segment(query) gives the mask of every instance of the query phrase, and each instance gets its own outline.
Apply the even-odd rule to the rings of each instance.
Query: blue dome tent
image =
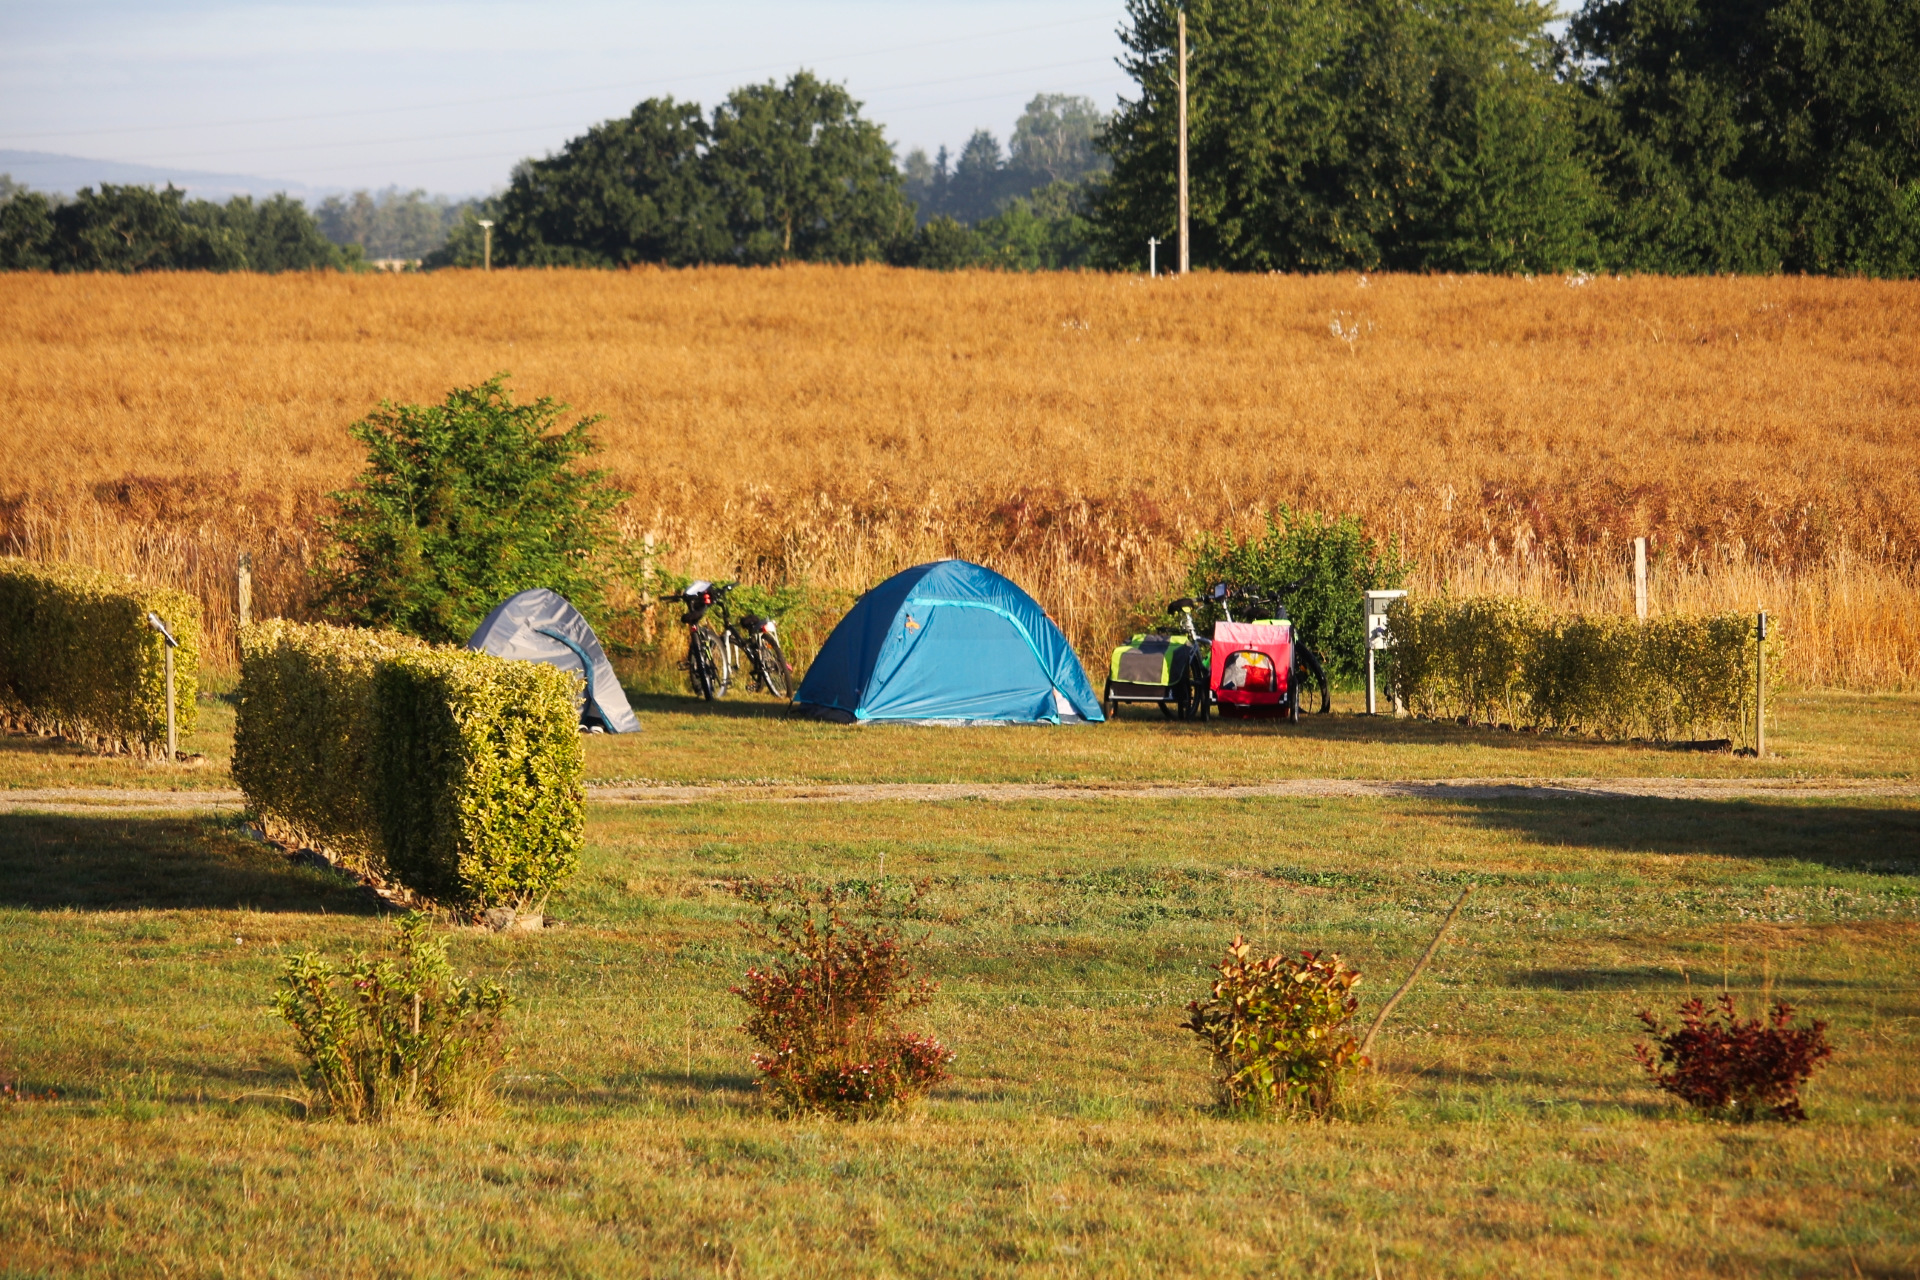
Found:
[[[1104,721],[1104,714],[1071,645],[1042,609],[1014,583],[989,569],[960,560],[946,560],[906,569],[865,594],[833,630],[793,701],[824,717],[843,721],[972,722],[1023,722]]]

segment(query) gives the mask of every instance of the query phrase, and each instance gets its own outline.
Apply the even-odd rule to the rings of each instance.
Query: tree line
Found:
[[[1223,270],[1395,270],[1920,273],[1920,5],[1902,0],[1588,0],[1561,33],[1545,0],[1187,0],[1192,263]],[[443,204],[429,265],[478,265],[482,218],[494,222],[493,262],[506,266],[887,261],[920,267],[1140,268],[1149,239],[1175,236],[1175,0],[1126,0],[1123,64],[1137,89],[1106,119],[1087,100],[1043,94],[1027,107],[1004,155],[992,134],[976,133],[954,162],[912,151],[902,164],[845,88],[807,74],[738,89],[716,108],[655,97],[569,141],[559,153],[518,165],[501,195],[463,208]],[[103,188],[63,205],[18,192],[0,206],[0,267],[130,270],[157,267],[272,270],[353,264],[295,201],[207,203],[133,188]],[[336,240],[359,206],[321,211]]]

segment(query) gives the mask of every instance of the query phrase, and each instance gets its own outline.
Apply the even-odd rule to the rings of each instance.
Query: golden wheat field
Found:
[[[199,590],[209,609],[211,649],[231,655],[232,569],[242,549],[253,554],[256,609],[299,614],[324,494],[351,481],[361,459],[345,428],[383,398],[423,401],[504,370],[521,398],[549,394],[603,419],[601,463],[634,493],[624,525],[682,571],[854,593],[896,568],[950,553],[990,563],[1028,587],[1090,656],[1179,578],[1180,548],[1200,529],[1255,525],[1279,503],[1356,514],[1412,554],[1419,590],[1513,591],[1592,611],[1630,609],[1629,540],[1650,537],[1654,609],[1770,608],[1784,621],[1790,678],[1801,686],[1913,687],[1920,666],[1920,284],[1796,278],[1140,277],[795,267],[616,272],[0,277],[0,386],[5,402],[0,551],[136,570]]]

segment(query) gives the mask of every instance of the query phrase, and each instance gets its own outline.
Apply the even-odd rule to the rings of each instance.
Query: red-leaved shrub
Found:
[[[1645,1042],[1635,1044],[1635,1056],[1657,1087],[1700,1109],[1732,1120],[1767,1118],[1793,1121],[1806,1119],[1799,1100],[1799,1088],[1834,1051],[1825,1036],[1826,1023],[1816,1020],[1806,1027],[1791,1026],[1795,1011],[1784,1002],[1774,1002],[1768,1020],[1739,1018],[1732,995],[1724,992],[1712,1010],[1696,997],[1679,1006],[1680,1027],[1670,1031],[1647,1010],[1638,1014],[1659,1047],[1657,1056]]]
[[[901,1014],[931,1003],[938,987],[915,973],[910,942],[887,917],[911,912],[918,901],[918,889],[902,908],[890,908],[877,887],[852,900],[829,889],[810,895],[792,880],[773,885],[750,881],[733,884],[733,892],[760,907],[761,917],[744,925],[752,937],[781,954],[768,968],[749,968],[742,985],[731,988],[752,1010],[742,1029],[762,1047],[752,1058],[769,1096],[785,1109],[847,1115],[868,1114],[918,1098],[944,1081],[955,1055],[932,1037],[905,1032],[896,1025]]]

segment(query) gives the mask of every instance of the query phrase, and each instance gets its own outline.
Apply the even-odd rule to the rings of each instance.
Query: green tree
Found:
[[[1622,265],[1660,271],[1801,271],[1910,275],[1920,271],[1920,6],[1904,0],[1589,0],[1570,26],[1570,49],[1585,98],[1587,145],[1599,159],[1611,205],[1605,233],[1610,258]]]
[[[1108,167],[1108,160],[1097,148],[1107,120],[1091,99],[1079,95],[1038,94],[1026,105],[1010,138],[1008,167],[1040,183],[1075,183]]]
[[[859,105],[844,89],[801,70],[782,85],[772,82],[737,89],[714,113],[704,171],[719,204],[726,212],[735,261],[761,264],[792,260],[851,262],[878,259],[913,226],[891,151],[879,127],[860,116]]]
[[[480,385],[452,390],[441,405],[387,403],[350,429],[369,454],[357,488],[331,495],[338,512],[324,524],[333,544],[321,570],[323,600],[331,614],[356,624],[389,627],[435,641],[463,642],[494,605],[520,590],[546,586],[567,597],[598,625],[606,621],[606,582],[630,569],[610,514],[627,495],[607,483],[603,472],[577,469],[574,464],[596,448],[589,432],[597,417],[558,426],[567,406],[544,397],[529,404],[515,404],[500,374]]]
[[[1189,549],[1188,591],[1203,600],[1214,583],[1225,582],[1252,596],[1269,598],[1298,583],[1285,599],[1290,619],[1323,656],[1329,676],[1351,681],[1364,678],[1365,625],[1360,614],[1364,591],[1399,589],[1410,570],[1392,540],[1382,547],[1352,515],[1328,517],[1316,512],[1296,512],[1282,505],[1269,519],[1262,534],[1242,537],[1230,531],[1203,534]]]
[[[48,270],[52,266],[53,205],[45,195],[12,184],[9,178],[6,199],[0,203],[0,271]]]
[[[724,217],[701,170],[708,129],[698,105],[665,98],[644,100],[625,118],[608,121],[569,141],[559,155],[519,165],[501,202],[495,261],[530,266],[559,265],[615,266],[638,262],[693,263],[724,259],[732,246]]]
[[[55,271],[137,272],[147,270],[236,270],[246,268],[245,237],[228,227],[185,217],[184,192],[170,185],[160,191],[150,187],[103,184],[98,190],[83,187],[73,200],[54,209],[50,256]]]
[[[985,260],[987,248],[981,237],[971,229],[951,217],[939,216],[929,221],[910,236],[897,241],[890,252],[889,259],[894,265],[948,271],[980,266]]]
[[[313,214],[322,233],[336,245],[358,247],[367,259],[420,259],[444,245],[451,230],[477,201],[455,201],[443,196],[431,197],[422,189],[403,192],[394,186],[376,194],[361,189],[347,197],[327,196]]]
[[[1240,270],[1488,268],[1546,270],[1590,259],[1591,179],[1575,146],[1570,95],[1554,80],[1549,5],[1531,0],[1460,0],[1444,8],[1409,0],[1197,0],[1188,6],[1191,257],[1195,265]],[[1129,0],[1126,67],[1141,88],[1138,99],[1123,104],[1103,138],[1115,167],[1096,214],[1103,257],[1117,264],[1144,259],[1146,238],[1170,239],[1175,231],[1176,109],[1173,0]]]
[[[186,223],[204,228],[210,236],[228,234],[240,242],[242,262],[235,268],[267,273],[297,270],[342,269],[361,260],[359,253],[348,253],[327,239],[304,205],[281,192],[257,204],[248,196],[234,196],[223,206],[199,200],[185,203],[181,214]]]

